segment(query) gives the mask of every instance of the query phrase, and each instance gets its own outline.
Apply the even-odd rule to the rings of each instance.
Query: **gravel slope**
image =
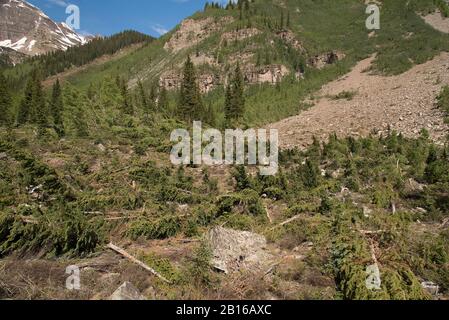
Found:
[[[407,72],[397,76],[387,77],[376,75],[370,75],[366,70],[370,67],[373,57],[359,62],[351,72],[345,76],[324,86],[316,96],[313,107],[297,116],[292,117],[270,125],[269,129],[278,129],[281,148],[304,148],[310,144],[314,135],[321,140],[326,140],[331,133],[336,132],[340,137],[351,136],[366,136],[373,132],[378,133],[387,133],[389,129],[398,131],[409,137],[417,137],[422,128],[426,128],[435,142],[442,144],[449,131],[448,126],[444,124],[442,112],[435,107],[436,98],[443,86],[449,84],[449,53],[443,53],[426,63],[416,66]],[[357,93],[352,100],[336,100],[329,98],[344,91],[353,91]]]

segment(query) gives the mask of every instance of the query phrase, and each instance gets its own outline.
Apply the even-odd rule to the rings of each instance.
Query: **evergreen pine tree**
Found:
[[[226,86],[225,95],[225,108],[224,106],[225,113],[225,117],[227,122],[229,122],[233,119],[233,115],[232,96],[232,87],[230,83]]]
[[[55,130],[59,137],[63,137],[65,133],[64,130],[63,117],[62,112],[63,114],[63,103],[61,87],[58,79],[53,86],[52,90],[52,94],[50,106],[50,111],[53,118]]]
[[[244,114],[245,105],[244,90],[244,81],[242,73],[238,63],[233,76],[230,83],[226,89],[225,98],[225,116],[229,126],[242,118]]]
[[[157,99],[158,91],[158,85],[155,83],[154,83],[151,85],[149,98],[150,102],[154,104]]]
[[[2,74],[0,74],[0,126],[3,125],[8,125],[8,127],[11,123],[11,113],[10,115],[12,105],[12,101],[11,96],[6,83],[6,79],[4,78]]]
[[[206,110],[204,119],[202,120],[204,121],[213,127],[215,126],[217,116],[214,108],[212,104],[210,103],[209,103]]]
[[[313,161],[307,158],[306,163],[303,167],[302,172],[302,178],[304,186],[310,189],[318,186],[319,178],[319,169],[317,164]]]
[[[133,115],[134,112],[133,107],[130,101],[129,96],[127,83],[125,80],[121,80],[123,81],[120,81],[120,87],[122,99],[122,109],[124,113],[129,115]]]
[[[36,75],[34,78],[33,90],[32,109],[33,110],[32,117],[32,122],[37,124],[38,128],[38,135],[41,136],[45,133],[45,130],[48,126],[48,113],[45,95],[42,86],[39,76]]]
[[[32,105],[33,101],[33,78],[29,76],[24,92],[24,96],[20,103],[18,112],[17,117],[17,122],[19,125],[23,125],[30,121]]]
[[[142,108],[146,113],[150,111],[149,108],[148,99],[145,92],[142,82],[139,79],[138,84],[138,86],[140,103]]]
[[[79,93],[76,89],[70,87],[65,91],[66,95],[65,103],[68,110],[70,110],[71,118],[71,124],[74,130],[77,137],[88,137],[89,133],[87,121],[85,115],[84,104],[82,99]]]
[[[181,86],[180,99],[179,108],[179,112],[180,116],[190,122],[197,119],[199,115],[201,115],[203,108],[203,104],[199,88],[197,81],[195,68],[189,56],[184,66],[183,79]]]
[[[244,81],[242,73],[239,65],[238,63],[235,71],[233,87],[233,101],[236,119],[237,118],[243,117],[245,105],[244,90]]]
[[[249,15],[250,5],[249,0],[245,0],[244,3],[244,8],[247,15],[248,17]]]
[[[167,113],[168,111],[169,106],[168,95],[166,88],[162,86],[159,90],[159,93],[157,107],[158,111],[163,113]]]

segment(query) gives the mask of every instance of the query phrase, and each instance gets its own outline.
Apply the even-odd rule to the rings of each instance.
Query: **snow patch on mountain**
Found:
[[[36,55],[58,50],[66,50],[70,47],[86,44],[90,40],[79,34],[65,23],[57,23],[52,20],[38,8],[24,0],[0,0],[0,47],[8,48],[29,55]]]

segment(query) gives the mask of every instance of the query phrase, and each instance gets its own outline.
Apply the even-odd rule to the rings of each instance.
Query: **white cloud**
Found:
[[[156,24],[151,27],[153,31],[157,32],[159,35],[163,35],[167,33],[169,30],[165,27],[159,24]]]
[[[56,5],[62,7],[66,7],[70,4],[64,0],[47,0],[47,2],[48,2],[52,5]]]

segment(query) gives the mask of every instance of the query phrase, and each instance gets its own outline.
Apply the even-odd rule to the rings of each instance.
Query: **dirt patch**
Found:
[[[374,132],[380,134],[394,130],[400,132],[409,137],[418,137],[422,128],[428,129],[432,139],[436,142],[442,144],[449,131],[448,125],[444,124],[442,112],[435,107],[435,101],[443,86],[449,84],[449,53],[442,53],[431,61],[413,68],[407,72],[397,76],[387,77],[372,75],[366,72],[370,67],[374,57],[359,62],[353,70],[345,76],[324,86],[317,94],[318,98],[315,102],[315,106],[299,115],[281,121],[268,127],[279,130],[280,144],[282,148],[306,148],[311,142],[314,135],[322,141],[327,140],[330,134],[335,133],[342,137],[351,136],[357,137],[366,136]],[[327,97],[337,96],[343,92],[356,92],[357,94],[349,100],[340,99],[334,100]]]
[[[106,252],[84,260],[25,260],[12,257],[0,260],[0,299],[49,300],[107,300],[117,288],[125,282],[129,281],[147,298],[153,297],[151,291],[154,280],[144,269],[110,252]],[[75,265],[79,267],[80,273],[80,290],[69,290],[66,286],[66,281],[69,276],[66,272],[66,267]]]
[[[424,16],[423,18],[425,21],[427,23],[437,30],[444,33],[449,33],[449,18],[447,18],[443,17],[440,11],[435,11],[437,12]]]

